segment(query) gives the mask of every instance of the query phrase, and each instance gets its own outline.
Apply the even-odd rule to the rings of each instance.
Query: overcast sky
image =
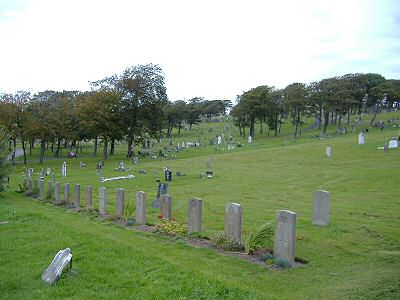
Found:
[[[160,65],[164,70],[169,100],[185,99],[200,96],[210,99],[234,99],[236,95],[260,85],[271,85],[281,88],[293,82],[309,82],[347,73],[378,73],[388,78],[400,79],[400,0],[370,0],[298,1],[278,0],[274,1],[176,0],[92,0],[0,0],[0,92],[13,92],[19,89],[29,89],[33,92],[49,89],[58,90],[89,90],[88,83],[122,71],[130,65],[153,63]]]

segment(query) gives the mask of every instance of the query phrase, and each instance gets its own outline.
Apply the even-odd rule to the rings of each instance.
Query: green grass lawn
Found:
[[[74,182],[81,184],[81,201],[84,206],[85,186],[93,185],[93,204],[98,207],[100,186],[106,186],[108,193],[108,213],[115,214],[115,189],[119,187],[126,189],[126,201],[134,202],[134,192],[141,190],[147,192],[147,214],[149,223],[156,223],[159,210],[149,207],[156,195],[156,178],[163,179],[162,169],[165,165],[174,172],[181,171],[187,176],[173,177],[169,193],[173,199],[173,217],[182,223],[187,221],[187,202],[192,196],[203,199],[203,230],[207,237],[224,229],[224,203],[237,202],[243,206],[243,238],[256,226],[274,219],[276,209],[287,209],[297,213],[297,256],[308,261],[307,265],[287,270],[272,270],[208,249],[197,248],[182,241],[127,229],[109,222],[102,222],[93,216],[71,211],[34,200],[14,192],[23,179],[24,166],[18,164],[11,179],[11,189],[0,196],[0,221],[9,223],[0,224],[0,298],[9,299],[65,298],[208,299],[398,299],[400,295],[400,203],[399,194],[400,164],[400,149],[393,149],[386,153],[375,148],[383,145],[390,136],[399,136],[397,127],[383,130],[373,129],[366,135],[366,145],[358,145],[357,132],[322,140],[306,137],[294,141],[285,136],[275,138],[265,137],[251,145],[229,151],[209,146],[177,153],[178,160],[141,160],[138,166],[125,159],[122,148],[106,163],[103,176],[108,177],[123,175],[113,170],[121,158],[138,178],[100,184],[95,172],[96,158],[91,157],[91,147],[86,147],[78,159],[68,161],[68,178],[61,181],[61,159],[47,160],[44,165],[56,168],[58,182],[71,184],[71,196]],[[39,278],[58,250],[70,247],[73,253],[73,271],[65,274],[56,286],[46,286]],[[331,223],[326,227],[311,226],[313,191],[323,189],[331,192]],[[213,179],[199,179],[199,172],[206,170],[206,158],[212,158]],[[332,159],[325,159],[325,146],[332,145]],[[86,162],[84,170],[79,168],[80,159]],[[139,169],[147,170],[147,174],[138,174]],[[32,162],[35,170],[42,167]],[[204,124],[202,128],[206,131],[210,124]],[[38,158],[35,151],[31,162]],[[312,137],[316,131],[306,134]]]

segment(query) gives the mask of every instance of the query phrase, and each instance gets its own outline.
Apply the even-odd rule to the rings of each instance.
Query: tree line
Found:
[[[60,156],[61,147],[78,148],[81,142],[85,140],[94,140],[93,154],[97,156],[99,140],[103,142],[103,158],[107,159],[108,155],[114,155],[115,142],[123,140],[127,142],[127,157],[133,156],[133,146],[143,143],[150,137],[158,138],[164,134],[171,135],[173,128],[177,128],[179,134],[185,123],[191,128],[204,118],[210,119],[215,116],[224,115],[232,105],[230,100],[206,100],[200,97],[193,98],[188,101],[179,100],[174,102],[168,100],[162,69],[158,65],[148,64],[129,67],[122,72],[90,83],[91,91],[65,91],[61,92],[48,90],[34,94],[27,91],[19,91],[13,94],[0,93],[0,125],[9,132],[9,146],[10,150],[14,149],[12,160],[14,161],[17,142],[21,142],[25,164],[27,160],[27,152],[32,153],[32,149],[37,141],[40,146],[40,163],[43,163],[46,148],[52,151],[56,156]]]
[[[306,116],[314,116],[318,121],[318,127],[324,135],[330,122],[340,126],[350,126],[350,116],[363,113],[372,113],[371,126],[375,120],[376,115],[380,109],[397,109],[400,104],[400,80],[387,80],[381,75],[372,73],[364,74],[357,73],[329,78],[307,84],[301,83],[293,83],[282,89],[266,85],[253,88],[237,96],[237,102],[231,113],[234,119],[234,123],[239,129],[240,135],[246,136],[246,127],[249,131],[248,134],[254,137],[255,133],[255,125],[258,120],[260,124],[260,132],[262,133],[264,123],[268,128],[268,134],[272,131],[275,136],[279,135],[282,123],[288,119],[292,122],[294,129],[294,137],[296,138]]]

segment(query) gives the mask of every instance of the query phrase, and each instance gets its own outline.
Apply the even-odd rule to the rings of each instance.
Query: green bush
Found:
[[[134,201],[130,201],[129,197],[125,203],[124,214],[124,219],[126,220],[131,219],[135,216],[134,215],[136,208]]]
[[[246,250],[248,254],[252,254],[259,249],[261,249],[272,248],[273,242],[273,228],[271,223],[266,223],[257,228],[249,233],[246,243]]]
[[[177,222],[173,220],[168,220],[162,219],[160,222],[155,225],[155,229],[154,232],[167,234],[173,236],[186,236],[187,234],[187,227],[183,224]]]
[[[242,241],[237,240],[230,236],[224,233],[216,233],[211,239],[211,244],[216,248],[221,249],[225,251],[232,251],[243,252],[245,249],[244,245],[240,242]]]

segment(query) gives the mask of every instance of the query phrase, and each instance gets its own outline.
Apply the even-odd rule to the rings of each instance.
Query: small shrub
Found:
[[[244,245],[239,241],[224,233],[216,233],[211,239],[211,244],[216,248],[221,249],[225,251],[232,251],[243,252],[245,249]]]
[[[129,198],[128,198],[125,205],[124,212],[124,219],[128,220],[129,219],[134,215],[136,208],[134,201],[129,201]]]
[[[52,198],[54,193],[54,189],[53,187],[50,189],[48,189],[45,195],[45,201],[48,202],[52,201]]]
[[[173,236],[186,236],[187,234],[187,227],[183,224],[178,223],[174,220],[164,220],[164,219],[155,225],[155,229],[154,232],[162,233],[167,234]]]
[[[284,269],[291,268],[292,266],[287,260],[281,259],[277,258],[279,259],[274,259],[274,265],[275,265],[279,267]]]
[[[252,254],[259,249],[261,249],[272,248],[273,242],[273,228],[271,223],[266,223],[255,229],[256,230],[251,231],[246,242],[246,250],[248,254]]]
[[[37,198],[38,197],[40,192],[39,188],[33,188],[32,193],[32,197]]]

